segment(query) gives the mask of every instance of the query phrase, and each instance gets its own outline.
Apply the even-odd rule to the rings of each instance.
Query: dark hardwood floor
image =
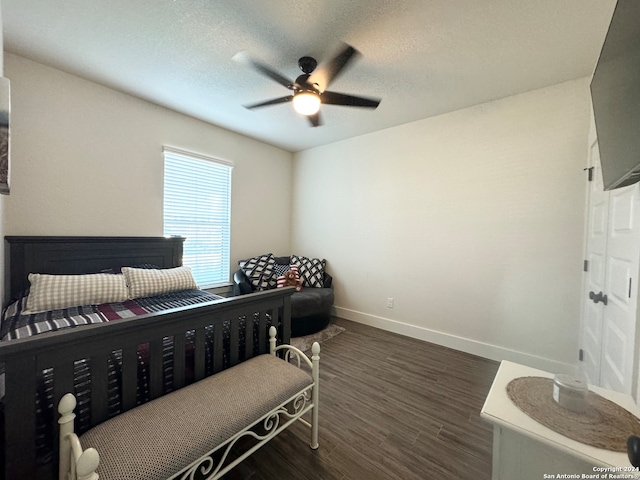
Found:
[[[498,367],[496,362],[341,319],[335,318],[334,322],[345,327],[345,332],[321,344],[320,413],[319,449],[314,451],[309,448],[309,429],[297,422],[225,476],[226,479],[275,480],[297,479],[368,480],[397,479],[482,480],[491,478],[492,428],[480,419],[479,413]]]

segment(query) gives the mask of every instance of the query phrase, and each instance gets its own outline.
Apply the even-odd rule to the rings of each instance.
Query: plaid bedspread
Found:
[[[0,323],[0,341],[24,338],[38,334],[76,326],[113,321],[143,315],[149,313],[206,302],[223,298],[202,290],[184,290],[163,295],[132,300],[120,303],[113,303],[69,308],[33,314],[21,314],[26,307],[27,294],[4,309]]]

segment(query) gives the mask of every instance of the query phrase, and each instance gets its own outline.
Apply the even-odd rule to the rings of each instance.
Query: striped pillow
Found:
[[[122,272],[125,277],[129,292],[129,298],[133,299],[137,298],[146,297],[183,290],[194,289],[198,288],[191,272],[191,269],[185,266],[168,269],[148,269],[142,268],[122,267]]]
[[[72,307],[124,301],[128,300],[128,292],[124,277],[121,275],[100,273],[101,274],[71,275],[54,275],[31,273],[29,279],[31,285],[24,314],[29,314]]]

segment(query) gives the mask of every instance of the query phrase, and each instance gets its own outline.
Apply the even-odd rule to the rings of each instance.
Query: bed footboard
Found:
[[[299,417],[299,421],[311,428],[311,438],[310,447],[314,450],[318,448],[318,423],[319,401],[319,361],[320,345],[315,341],[312,346],[312,355],[311,360],[298,348],[288,344],[283,344],[276,347],[275,332],[275,327],[270,327],[270,352],[274,355],[281,351],[285,361],[297,363],[299,369],[303,360],[311,370],[314,387],[311,393],[312,413],[312,419],[310,423]]]
[[[164,375],[163,342],[170,337],[173,350],[171,390],[185,387],[191,377],[195,383],[204,378],[210,370],[213,374],[260,354],[269,353],[268,327],[276,324],[282,342],[289,342],[291,325],[290,295],[296,290],[290,287],[220,300],[119,321],[72,328],[20,340],[13,340],[0,346],[0,366],[5,366],[4,429],[4,479],[55,479],[58,475],[59,438],[56,434],[57,422],[53,411],[46,419],[52,457],[43,461],[36,453],[38,399],[44,370],[52,377],[52,396],[47,399],[53,410],[67,392],[75,392],[74,366],[79,361],[86,362],[90,378],[90,396],[83,408],[90,408],[90,428],[108,419],[108,377],[113,371],[111,364],[114,351],[121,359],[117,373],[120,385],[121,413],[134,408],[137,403],[139,348],[145,345],[149,401],[168,393]],[[207,361],[206,349],[213,352]]]

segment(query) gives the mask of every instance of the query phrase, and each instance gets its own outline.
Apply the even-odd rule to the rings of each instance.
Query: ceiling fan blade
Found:
[[[292,101],[293,97],[293,95],[289,95],[289,96],[282,97],[254,104],[247,105],[243,106],[248,109],[253,109],[255,108],[278,104],[285,103]]]
[[[358,57],[359,53],[354,47],[343,43],[338,52],[331,60],[320,66],[317,74],[314,74],[314,81],[317,77],[317,83],[320,84],[322,89],[326,89],[344,70],[346,66]]]
[[[324,104],[328,104],[349,106],[358,107],[373,108],[373,109],[377,108],[381,101],[381,99],[375,98],[354,96],[336,92],[326,91],[321,94],[321,102]]]
[[[323,123],[321,115],[319,111],[317,113],[312,115],[308,115],[307,117],[312,127],[317,127],[322,125]]]
[[[294,82],[274,70],[270,67],[254,59],[249,58],[245,61],[254,69],[288,89],[293,89]]]

